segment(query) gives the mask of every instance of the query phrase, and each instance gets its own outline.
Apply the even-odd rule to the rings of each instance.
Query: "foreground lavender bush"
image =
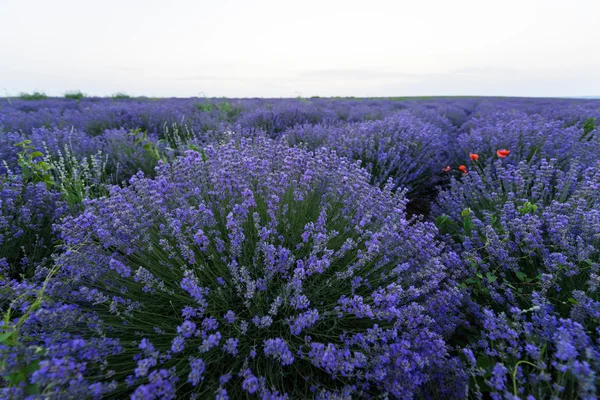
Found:
[[[434,241],[435,227],[428,223],[406,220],[404,194],[370,186],[368,172],[324,149],[313,154],[262,139],[206,148],[205,154],[190,152],[170,165],[160,164],[154,181],[137,175],[127,188],[114,187],[109,198],[87,201],[85,213],[62,224],[60,229],[66,251],[56,260],[60,270],[45,292],[49,299],[21,331],[23,347],[33,346],[35,337],[49,347],[32,379],[47,394],[58,397],[89,390],[99,396],[106,392],[121,396],[130,393],[134,399],[193,397],[238,398],[247,394],[267,398],[307,398],[374,397],[384,393],[401,398],[421,396],[463,397],[467,386],[460,362],[450,356],[444,338],[456,327],[460,293],[447,284],[446,270],[454,255],[441,256],[441,247]],[[73,318],[72,326],[58,334],[50,329],[63,318]],[[100,349],[94,346],[113,339],[115,345]],[[97,355],[110,350],[113,354],[100,362]],[[84,364],[81,354],[90,354]]]
[[[434,210],[439,215],[438,224],[457,242],[467,267],[463,285],[471,291],[473,313],[481,323],[478,341],[473,340],[467,353],[472,362],[474,375],[481,378],[482,388],[493,393],[495,398],[530,395],[536,398],[595,398],[600,380],[600,257],[600,163],[586,168],[573,159],[564,173],[555,162],[542,160],[539,165],[522,162],[514,166],[499,159],[495,164],[471,170],[461,181],[453,180],[450,189],[441,192]],[[477,361],[471,350],[477,351]]]

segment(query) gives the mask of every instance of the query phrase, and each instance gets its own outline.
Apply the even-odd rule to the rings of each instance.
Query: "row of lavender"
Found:
[[[600,380],[600,133],[595,122],[600,116],[599,101],[467,98],[461,99],[379,100],[308,99],[278,100],[173,99],[167,100],[50,99],[41,101],[4,100],[0,108],[0,309],[5,317],[0,328],[0,395],[9,398],[237,398],[249,395],[261,398],[367,398],[385,395],[396,398],[460,398],[490,395],[494,398],[595,398]]]

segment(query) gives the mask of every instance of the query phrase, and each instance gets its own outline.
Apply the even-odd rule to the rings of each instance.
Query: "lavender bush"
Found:
[[[59,222],[60,218],[69,212],[66,203],[62,201],[58,192],[49,190],[44,183],[24,183],[20,176],[9,174],[0,177],[0,281],[27,276],[31,276],[36,267],[47,262],[54,249],[54,245],[57,239],[53,231],[53,224]]]
[[[586,163],[592,163],[597,160],[600,149],[600,138],[595,134],[595,129],[590,123],[586,129],[583,124],[565,127],[563,120],[551,119],[538,114],[529,115],[523,112],[514,110],[506,112],[497,112],[480,117],[474,117],[463,125],[463,131],[457,137],[456,146],[465,157],[470,152],[476,152],[487,161],[494,160],[496,149],[511,149],[510,162],[528,161],[553,158],[563,167],[567,165],[571,159],[577,158]]]
[[[367,398],[596,399],[600,385],[600,135],[600,102],[593,100],[480,98],[311,99],[147,99],[118,94],[110,98],[49,98],[35,95],[0,102],[0,399],[126,398],[141,399],[197,398],[328,399]]]
[[[319,125],[303,125],[286,131],[285,138],[288,143],[293,144],[303,143],[310,148],[325,146],[336,150],[339,154],[351,159],[360,160],[362,164],[372,175],[372,183],[381,186],[391,181],[394,189],[399,187],[408,188],[412,196],[433,190],[440,172],[449,158],[446,139],[442,130],[433,124],[408,112],[401,112],[382,120],[348,124],[338,127],[331,127]]]
[[[453,179],[450,188],[440,193],[434,213],[439,215],[438,224],[458,245],[466,265],[464,287],[470,289],[474,315],[481,321],[481,338],[470,346],[479,353],[478,361],[470,354],[475,374],[485,378],[488,389],[496,393],[495,397],[526,395],[539,397],[594,398],[600,369],[598,347],[600,336],[600,295],[598,291],[600,272],[600,162],[586,168],[574,159],[565,172],[558,168],[555,160],[532,165],[522,161],[516,166],[499,159],[494,164],[472,170],[460,180]]]
[[[385,392],[401,398],[435,392],[446,397],[466,390],[458,364],[445,372],[457,376],[446,386],[429,385],[437,372],[453,361],[443,337],[457,321],[455,313],[461,294],[447,283],[445,258],[434,240],[435,228],[427,223],[406,220],[404,195],[369,185],[369,176],[357,164],[348,162],[325,149],[314,154],[261,139],[208,147],[204,155],[193,151],[171,164],[161,164],[155,181],[136,175],[125,189],[114,187],[108,199],[89,200],[82,215],[66,220],[59,228],[66,247],[57,260],[60,271],[46,292],[51,298],[41,312],[49,315],[68,304],[92,322],[82,340],[107,337],[117,339],[121,347],[99,374],[91,364],[41,380],[42,392],[59,396],[97,386],[98,392],[131,393],[132,398],[172,398],[183,395],[236,397],[258,393],[262,398],[360,396],[372,397]],[[41,361],[42,370],[55,370],[73,359],[72,350],[66,347],[63,353]],[[30,333],[58,346],[51,331]],[[75,376],[84,377],[72,388]]]

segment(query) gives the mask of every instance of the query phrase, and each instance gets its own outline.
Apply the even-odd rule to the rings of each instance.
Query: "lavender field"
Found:
[[[68,98],[46,98],[40,94],[0,100],[0,398],[5,399],[363,399],[466,399],[597,399],[600,375],[600,100],[501,98],[420,98],[364,99],[344,98],[236,99],[87,98],[72,92]]]

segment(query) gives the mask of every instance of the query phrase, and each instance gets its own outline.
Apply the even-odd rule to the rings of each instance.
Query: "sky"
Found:
[[[106,0],[102,1],[42,0],[0,0],[0,97],[35,91],[57,96],[71,90],[81,90],[89,95],[106,96],[119,92],[152,97],[276,97],[345,96],[368,97],[392,96],[471,95],[550,97],[600,96],[600,1],[596,0],[476,0],[361,0],[211,0]]]

